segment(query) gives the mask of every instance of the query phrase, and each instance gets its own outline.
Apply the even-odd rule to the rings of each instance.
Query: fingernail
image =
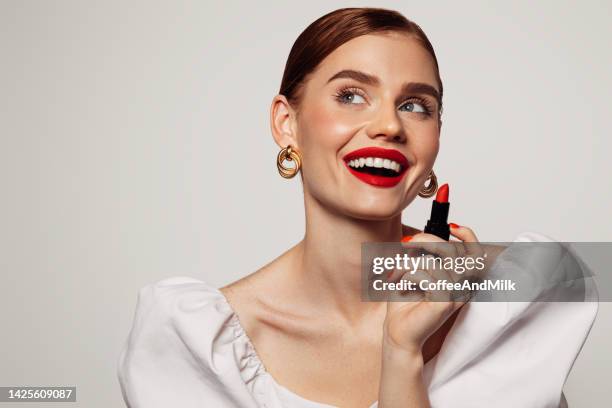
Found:
[[[401,240],[401,242],[409,242],[413,237],[409,235],[408,236],[404,236]]]
[[[393,274],[393,271],[389,271],[386,276],[387,279],[390,279]]]
[[[449,227],[452,228],[460,228],[461,226],[457,224],[453,223],[449,223]]]

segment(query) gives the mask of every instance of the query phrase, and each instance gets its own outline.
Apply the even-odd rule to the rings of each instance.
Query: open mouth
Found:
[[[391,187],[399,183],[408,169],[408,160],[402,153],[394,149],[387,149],[376,147],[369,147],[356,150],[345,155],[343,159],[349,171],[360,180],[368,184],[380,187]]]
[[[350,167],[359,172],[364,173],[385,177],[393,177],[398,175],[401,173],[402,167],[399,163],[389,159],[385,159],[378,157],[362,157],[362,158],[351,160],[347,163]]]

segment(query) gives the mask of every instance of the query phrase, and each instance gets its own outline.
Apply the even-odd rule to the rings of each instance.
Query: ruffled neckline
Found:
[[[266,396],[266,391],[271,384],[278,393],[285,394],[283,399],[298,400],[303,405],[299,408],[339,408],[336,406],[310,400],[299,395],[278,383],[267,370],[257,352],[253,343],[241,324],[240,319],[229,301],[220,289],[213,288],[218,295],[224,307],[229,315],[226,324],[232,331],[235,344],[238,345],[238,349],[234,349],[240,365],[240,372],[243,380],[259,404],[263,406],[267,406],[264,400]],[[377,400],[368,408],[375,408],[379,405]]]

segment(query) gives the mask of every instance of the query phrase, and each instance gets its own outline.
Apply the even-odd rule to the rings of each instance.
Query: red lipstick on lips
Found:
[[[379,187],[392,187],[398,184],[402,179],[408,168],[408,160],[399,150],[376,147],[368,147],[355,150],[344,156],[343,159],[348,170],[352,174],[360,180],[368,184]],[[375,167],[366,165],[354,167],[349,166],[349,162],[354,161],[358,161],[362,158],[387,159],[400,165],[399,171],[382,167]]]

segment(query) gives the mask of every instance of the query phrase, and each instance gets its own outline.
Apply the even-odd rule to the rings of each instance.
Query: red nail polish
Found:
[[[404,236],[401,240],[401,242],[409,242],[413,237],[409,235],[408,236]]]
[[[450,228],[460,228],[460,225],[453,223],[449,223]]]

